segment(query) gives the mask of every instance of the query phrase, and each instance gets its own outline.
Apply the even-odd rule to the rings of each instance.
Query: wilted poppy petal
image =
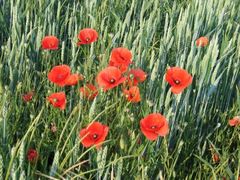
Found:
[[[24,102],[28,102],[31,101],[34,94],[34,93],[35,92],[31,91],[27,93],[22,95],[22,98]]]

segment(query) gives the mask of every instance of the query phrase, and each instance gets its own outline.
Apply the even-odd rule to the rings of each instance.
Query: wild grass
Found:
[[[193,0],[189,1],[151,0],[114,0],[42,0],[38,1],[30,0],[0,0],[0,106],[0,179],[33,179],[37,177],[49,179],[220,179],[224,177],[228,179],[238,179],[240,172],[240,139],[239,128],[233,128],[228,125],[228,119],[240,113],[240,13],[240,0]],[[95,77],[98,72],[107,66],[112,48],[121,46],[129,48],[133,55],[133,67],[141,68],[148,73],[148,79],[140,86],[142,99],[139,104],[135,105],[126,102],[118,88],[106,93],[101,92],[94,101],[88,101],[80,97],[77,89],[87,82],[95,82]],[[139,121],[146,115],[153,112],[160,112],[168,119],[171,129],[170,134],[164,138],[160,138],[155,142],[148,141],[140,132]],[[108,137],[101,150],[93,148],[84,149],[78,136],[80,130],[93,120],[97,120],[109,126],[110,130]],[[47,74],[52,67],[62,63],[70,65],[73,72],[79,72],[85,76],[85,80],[76,87],[60,88],[55,86],[48,81]],[[193,84],[180,95],[172,94],[165,80],[164,75],[168,66],[179,66],[187,70],[193,75]],[[99,32],[99,38],[97,42],[90,45],[76,47],[77,35],[80,29],[90,26]],[[46,95],[61,90],[66,91],[68,100],[67,109],[63,112],[53,108],[46,102]],[[46,35],[55,35],[61,40],[60,49],[56,51],[42,51],[41,46],[41,39]],[[36,148],[40,156],[38,161],[34,166],[28,162],[26,156],[27,150],[31,147]],[[211,40],[206,48],[198,48],[195,44],[196,39],[201,36],[206,36]],[[21,95],[32,90],[36,91],[32,102],[26,104],[22,100]],[[57,133],[52,133],[49,128],[51,121],[57,125]],[[215,163],[211,157],[215,152],[219,155],[220,161]]]

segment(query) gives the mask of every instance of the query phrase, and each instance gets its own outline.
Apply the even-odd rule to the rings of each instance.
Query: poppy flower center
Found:
[[[53,101],[54,102],[56,103],[58,100],[57,98],[54,98]]]
[[[93,134],[93,139],[97,139],[98,137],[98,135],[97,134]]]
[[[130,99],[134,98],[134,94],[129,94],[125,95],[126,98],[130,98]]]
[[[86,39],[87,43],[90,39],[88,36]]]
[[[151,129],[156,129],[156,126],[151,126]]]
[[[174,80],[174,83],[178,85],[179,83],[180,85],[180,81],[178,80]]]
[[[130,94],[130,98],[134,98],[134,94]]]
[[[110,83],[114,84],[112,83],[115,83],[115,79],[111,79],[110,82]]]

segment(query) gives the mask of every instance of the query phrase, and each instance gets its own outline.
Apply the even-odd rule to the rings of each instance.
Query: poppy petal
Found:
[[[167,135],[169,131],[168,128],[168,124],[166,119],[165,118],[165,117],[158,113],[152,113],[147,116],[140,121],[140,127],[142,132],[148,139],[152,140],[156,140],[158,136],[163,136]]]
[[[240,117],[239,116],[235,116],[234,118],[228,121],[229,125],[232,126],[236,126],[240,125]]]
[[[99,122],[93,122],[90,124],[85,128],[80,131],[79,136],[82,140],[81,143],[82,143],[84,147],[89,147],[95,144],[97,149],[101,146],[107,135],[109,130],[108,126],[103,125]]]
[[[166,136],[169,132],[169,127],[167,121],[166,121],[163,127],[160,128],[157,132],[159,136]]]
[[[124,82],[127,79],[124,77],[122,77],[122,73],[121,72],[118,68],[111,66],[110,66],[101,71],[97,76],[96,80],[100,88],[103,88],[105,91],[113,88]]]
[[[103,135],[102,133],[101,138],[98,139],[95,143],[96,143],[96,147],[99,148],[101,146],[105,139],[108,134],[109,128],[108,126],[103,126]]]
[[[77,74],[73,74],[71,75],[66,79],[65,84],[66,85],[70,86],[75,85],[79,82],[78,81],[83,79],[82,75]]]
[[[234,119],[230,120],[229,121],[229,125],[231,126],[235,126],[237,123],[238,122]]]
[[[84,147],[89,147],[93,145],[95,143],[89,138],[87,129],[82,129],[80,132],[80,139],[82,139],[81,143],[82,143]]]
[[[142,132],[147,138],[148,139],[152,141],[157,139],[158,138],[158,134],[153,132],[147,131],[143,128],[141,126],[141,130]]]
[[[185,88],[179,87],[171,87],[171,92],[175,94],[180,94],[184,89]]]

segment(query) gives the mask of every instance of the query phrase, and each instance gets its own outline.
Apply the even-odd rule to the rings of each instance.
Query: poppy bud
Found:
[[[239,126],[240,124],[240,116],[235,116],[234,118],[229,120],[229,125],[232,126]]]
[[[207,37],[201,37],[197,39],[196,42],[196,46],[200,47],[204,47],[208,45],[209,41]]]
[[[50,125],[50,129],[52,133],[55,133],[57,130],[56,124],[55,123],[51,123]]]

